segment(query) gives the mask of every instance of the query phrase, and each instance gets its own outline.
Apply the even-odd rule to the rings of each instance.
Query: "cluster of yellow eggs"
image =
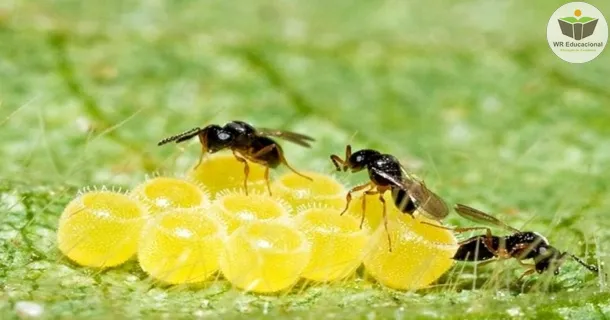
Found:
[[[194,283],[223,277],[237,287],[251,292],[270,293],[289,289],[301,279],[316,282],[339,281],[353,276],[362,264],[366,272],[382,284],[395,289],[413,290],[425,287],[436,280],[452,266],[452,257],[457,247],[455,238],[450,231],[419,223],[426,220],[421,216],[412,217],[398,212],[387,194],[388,229],[392,241],[390,250],[386,232],[382,222],[382,206],[377,196],[356,196],[345,215],[340,214],[345,205],[347,189],[332,176],[313,172],[306,172],[313,180],[308,180],[293,173],[283,175],[271,183],[272,196],[268,194],[262,165],[249,163],[248,196],[243,189],[243,166],[231,154],[210,155],[184,178],[158,177],[148,179],[128,193],[101,190],[81,192],[65,209],[60,219],[57,235],[59,249],[69,258],[80,265],[105,268],[120,265],[136,254],[140,267],[155,280],[171,284]],[[366,201],[366,214],[362,220],[361,206]]]

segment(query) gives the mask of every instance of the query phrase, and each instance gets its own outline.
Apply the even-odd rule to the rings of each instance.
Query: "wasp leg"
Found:
[[[244,186],[245,194],[248,195],[248,191],[247,182],[249,174],[249,166],[246,159],[239,155],[238,154],[236,151],[233,151],[233,154],[237,161],[242,162],[244,165],[244,173],[245,177],[244,178]]]
[[[346,161],[350,158],[352,154],[352,150],[351,145],[346,145],[345,155],[345,159]]]
[[[346,196],[346,204],[345,208],[341,213],[340,215],[343,215],[348,209],[352,199],[352,193],[355,192],[362,190],[372,185],[371,184],[370,182],[365,184],[356,186],[349,190]]]
[[[421,221],[420,223],[429,225],[438,228],[447,230],[452,231],[456,233],[460,233],[477,230],[485,230],[487,235],[491,236],[491,229],[486,227],[448,227],[431,223],[425,221]]]
[[[497,261],[497,259],[490,259],[490,260],[479,262],[481,263],[476,264],[477,269],[478,268],[486,265]]]
[[[516,258],[519,262],[522,257],[523,257],[527,255],[534,249],[534,245],[532,244],[528,244],[522,243],[514,246],[508,254],[508,256]],[[517,256],[514,254],[519,251],[521,251],[521,253]],[[522,262],[519,263],[525,266],[533,266],[521,263]]]
[[[341,167],[344,166],[345,162],[345,161],[338,156],[333,154],[333,155],[330,156],[330,158],[334,165],[338,172],[342,170]]]
[[[314,180],[310,177],[306,176],[302,174],[289,165],[283,153],[283,150],[276,144],[271,144],[251,155],[251,157],[255,159],[275,149],[278,151],[279,158],[281,163],[283,164],[296,174],[302,177],[311,181],[313,181]],[[272,194],[271,193],[268,176],[266,176],[266,180],[268,189],[270,194]]]
[[[493,247],[492,236],[491,229],[486,227],[448,227],[434,224],[423,221],[420,223],[429,225],[435,227],[447,230],[452,231],[456,233],[460,233],[477,230],[485,230],[486,232],[484,238],[483,243],[487,248],[490,252],[499,257],[506,258],[507,253],[500,255],[497,249]],[[458,245],[464,244],[463,242],[459,242]],[[464,240],[467,241],[469,240]]]
[[[346,158],[342,159],[338,156],[333,154],[330,157],[337,171],[347,171],[348,167],[347,162],[351,156],[352,153],[351,146],[347,144],[345,153],[345,157]]]
[[[253,154],[250,156],[254,159],[256,159],[265,154],[271,151],[276,148],[277,145],[273,144],[267,146]],[[265,179],[267,188],[270,196],[272,195],[272,194],[270,186],[269,171],[271,169],[267,166],[265,166],[264,179]],[[280,150],[279,147],[278,150]]]
[[[387,235],[389,250],[389,252],[392,252],[392,245],[391,238],[388,227],[388,222],[386,206],[386,202],[384,198],[383,199],[383,194],[386,190],[380,191],[378,187],[379,199],[382,203],[383,207],[383,217],[384,227]]]
[[[276,144],[273,144],[266,146],[251,155],[251,158],[256,159],[263,155],[264,155],[276,148],[277,146]],[[278,149],[279,151],[279,148]]]
[[[528,264],[523,262],[522,260],[516,259],[519,264],[529,269],[531,268],[535,268],[535,265],[533,264]]]
[[[270,169],[269,167],[265,167],[264,176],[265,182],[266,180],[266,184],[268,191],[269,195],[272,196],[272,191],[271,191],[269,175]]]
[[[374,187],[373,185],[369,185],[371,186],[371,190],[366,190],[362,196],[361,205],[362,214],[361,216],[360,229],[362,229],[365,218],[366,206],[366,195],[375,195],[379,192],[372,190]]]
[[[525,277],[532,274],[536,272],[535,268],[531,268],[527,270],[518,278],[518,281],[520,281]]]
[[[277,144],[272,144],[274,145],[267,146],[270,147],[269,151],[275,148],[278,150],[278,154],[280,159],[280,162],[283,164],[293,172],[298,175],[302,177],[311,181],[313,181],[313,179],[299,172],[291,166],[290,166],[285,157],[283,151]],[[256,153],[257,154],[265,150],[267,147],[266,147]]]
[[[194,168],[195,169],[197,169],[201,164],[203,160],[204,156],[207,151],[206,147],[207,145],[207,141],[206,137],[203,133],[199,133],[198,137],[201,144],[201,152],[198,163],[197,164]]]

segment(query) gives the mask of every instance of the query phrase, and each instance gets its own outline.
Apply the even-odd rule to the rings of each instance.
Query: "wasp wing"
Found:
[[[257,134],[261,136],[274,137],[280,138],[294,143],[307,148],[311,147],[310,142],[315,141],[315,139],[309,136],[289,131],[278,130],[274,129],[261,128],[257,130]]]
[[[432,191],[428,189],[423,181],[407,170],[401,164],[401,169],[405,178],[405,183],[408,187],[409,193],[412,199],[418,204],[421,209],[420,211],[430,218],[437,220],[441,220],[449,214],[449,208],[443,199]]]
[[[465,218],[474,222],[500,227],[513,232],[520,232],[519,230],[508,225],[496,218],[477,209],[461,204],[456,204],[455,211],[461,216]]]
[[[419,206],[419,208],[422,213],[430,218],[437,220],[441,220],[449,214],[449,208],[442,198],[427,188],[423,182],[414,180],[410,182],[410,186],[408,189],[409,195]]]
[[[401,180],[383,171],[373,167],[373,168],[369,169],[372,170],[376,174],[382,177],[387,180],[395,187],[407,190],[408,186]]]
[[[382,171],[375,168],[371,168],[374,172],[392,183],[396,187],[405,190],[407,194],[417,205],[420,212],[431,219],[440,220],[447,216],[450,211],[444,201],[437,195],[425,187],[423,183],[415,179],[402,168],[401,169],[405,174],[405,176],[401,181],[392,176]]]

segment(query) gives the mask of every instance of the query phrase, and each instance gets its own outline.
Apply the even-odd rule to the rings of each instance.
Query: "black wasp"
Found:
[[[286,160],[282,148],[271,137],[278,137],[297,144],[304,147],[310,147],[310,143],[315,139],[305,135],[293,132],[262,128],[256,129],[249,124],[241,121],[231,121],[223,126],[215,125],[209,125],[203,128],[194,128],[180,134],[166,138],[158,143],[159,146],[172,142],[179,143],[186,141],[197,136],[201,144],[202,152],[198,163],[195,168],[201,164],[203,158],[206,153],[214,153],[226,149],[231,149],[236,159],[244,164],[244,175],[245,173],[244,185],[245,193],[248,194],[247,183],[249,172],[249,166],[247,160],[264,165],[266,168],[264,175],[269,193],[271,194],[269,182],[269,168],[275,168],[282,164],[298,175],[310,180],[311,178],[300,173],[290,166]]]
[[[401,212],[411,215],[417,210],[433,220],[441,220],[448,215],[448,207],[440,197],[426,188],[425,184],[408,173],[394,156],[387,154],[383,154],[375,150],[367,149],[360,150],[352,154],[351,145],[346,145],[345,160],[336,155],[331,155],[330,157],[337,170],[356,172],[366,169],[369,175],[370,182],[356,186],[349,190],[346,197],[347,203],[345,208],[341,214],[346,212],[352,199],[352,193],[363,190],[365,195],[379,195],[379,199],[383,205],[383,216],[386,233],[388,232],[386,206],[383,196],[386,191],[391,190],[394,204]],[[361,227],[365,214],[365,197],[362,196],[362,214]],[[391,252],[391,239],[388,233],[389,248]]]
[[[555,275],[559,274],[559,268],[568,256],[573,259],[592,272],[599,273],[597,266],[587,264],[583,260],[572,254],[561,251],[550,245],[547,239],[539,233],[530,231],[520,231],[483,212],[465,205],[457,204],[454,210],[461,216],[474,222],[488,224],[506,229],[514,233],[506,236],[494,236],[489,228],[483,227],[448,228],[431,224],[436,227],[452,230],[459,233],[475,230],[485,230],[487,234],[474,236],[459,243],[459,248],[452,259],[459,261],[483,261],[481,265],[501,259],[507,259],[514,258],[527,269],[519,279],[536,272],[541,273],[552,269]],[[522,261],[529,259],[533,259],[534,264],[527,264]]]

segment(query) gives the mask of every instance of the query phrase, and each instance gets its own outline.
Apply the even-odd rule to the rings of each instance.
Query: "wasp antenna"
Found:
[[[572,254],[569,254],[573,259],[586,268],[590,271],[595,273],[598,274],[599,274],[599,269],[598,267],[594,265],[588,264],[578,257]]]
[[[192,129],[191,129],[182,133],[166,138],[160,141],[157,145],[160,146],[166,144],[170,142],[174,142],[179,143],[190,139],[198,135],[202,130],[201,128],[197,127]]]

